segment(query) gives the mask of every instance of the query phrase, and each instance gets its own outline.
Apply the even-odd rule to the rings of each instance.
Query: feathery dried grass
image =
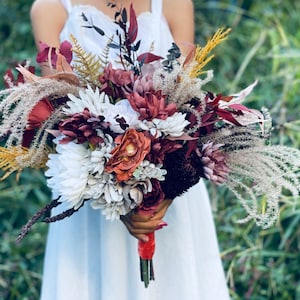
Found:
[[[254,220],[256,224],[264,228],[270,227],[278,218],[280,198],[282,198],[284,191],[289,191],[293,197],[299,196],[300,186],[300,151],[289,147],[278,145],[265,145],[264,139],[260,137],[257,131],[247,128],[234,127],[230,129],[225,129],[215,134],[210,135],[209,139],[215,143],[219,143],[224,144],[223,150],[228,154],[227,162],[230,167],[230,172],[227,180],[225,184],[235,195],[242,205],[247,213],[246,217],[238,221],[242,223]]]
[[[60,120],[61,113],[60,108],[55,109],[47,120],[45,120],[36,133],[33,141],[29,148],[22,147],[23,135],[27,125],[29,115],[34,107],[40,100],[45,98],[52,99],[56,99],[64,97],[69,93],[77,95],[79,91],[79,87],[60,80],[46,78],[42,78],[34,83],[28,83],[9,89],[0,92],[0,96],[4,98],[0,103],[0,110],[2,113],[0,127],[0,137],[4,137],[8,136],[6,143],[5,148],[0,148],[0,167],[5,171],[5,175],[1,179],[3,180],[14,172],[17,172],[17,178],[24,169],[29,167],[34,168],[40,168],[44,167],[50,150],[47,144],[47,138],[49,134],[48,129],[52,129],[54,125]]]
[[[278,145],[273,146],[253,147],[229,153],[228,162],[230,166],[231,170],[226,184],[233,192],[240,201],[248,214],[248,216],[238,222],[246,222],[254,218],[256,223],[264,228],[268,228],[275,222],[278,217],[279,207],[279,202],[282,196],[283,191],[288,190],[296,198],[299,194],[299,190],[300,184],[299,180],[300,158],[300,151],[295,149]],[[258,206],[258,200],[263,197],[263,206]]]
[[[176,103],[178,109],[182,107],[193,98],[198,98],[205,106],[205,100],[206,92],[201,88],[206,84],[213,79],[213,72],[208,70],[206,78],[202,79],[196,78],[191,79],[186,69],[180,66],[176,66],[171,72],[161,69],[156,70],[153,75],[153,85],[156,90],[161,90],[163,94],[168,95],[169,102]]]
[[[7,148],[13,145],[21,145],[24,131],[26,127],[29,114],[35,106],[41,99],[45,98],[54,99],[64,97],[69,93],[78,95],[79,87],[69,84],[64,81],[59,81],[54,79],[42,78],[40,80],[33,83],[28,83],[6,90],[0,92],[0,96],[9,95],[0,102],[0,110],[2,113],[2,120],[0,126],[0,138],[9,134],[6,144]]]

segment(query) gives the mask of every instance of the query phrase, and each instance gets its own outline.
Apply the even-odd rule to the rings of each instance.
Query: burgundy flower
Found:
[[[60,141],[62,143],[67,143],[74,140],[79,144],[81,144],[87,141],[94,146],[103,142],[103,139],[97,135],[97,129],[103,129],[107,127],[103,121],[105,117],[94,118],[86,107],[82,113],[77,113],[73,115],[68,119],[64,121],[59,124],[59,129],[63,135],[67,136]]]
[[[160,183],[157,179],[151,179],[152,187],[152,191],[147,193],[148,194],[144,195],[144,198],[139,208],[139,210],[152,212],[153,210],[154,212],[157,207],[165,197],[164,193],[162,190]]]
[[[166,179],[160,183],[167,199],[173,199],[178,196],[182,195],[185,192],[191,187],[198,183],[202,176],[204,178],[203,171],[203,164],[200,157],[193,151],[189,156],[186,156],[186,150],[187,150],[184,146],[183,148],[166,154],[164,161],[164,167],[167,171],[165,178]]]
[[[133,109],[139,113],[141,120],[151,120],[154,118],[162,119],[165,120],[169,116],[174,114],[177,110],[175,102],[170,104],[166,103],[165,96],[159,91],[157,92],[147,92],[142,96],[135,92],[131,93],[132,94],[127,95],[127,100],[128,99]]]
[[[177,143],[176,141],[172,141],[167,139],[156,139],[152,141],[151,152],[148,154],[146,158],[150,161],[157,164],[163,164],[166,154],[176,151],[181,148],[182,148],[182,145]]]
[[[99,76],[99,80],[102,85],[102,86],[101,90],[105,92],[107,95],[114,97],[112,98],[125,98],[124,94],[127,89],[130,89],[131,84],[132,84],[134,79],[133,77],[133,73],[134,72],[121,69],[114,69],[110,63],[104,70],[103,74]]]

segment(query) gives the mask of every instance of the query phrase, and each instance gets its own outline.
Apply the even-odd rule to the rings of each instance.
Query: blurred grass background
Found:
[[[300,3],[295,0],[282,1],[278,0],[258,1],[245,0],[211,1],[194,0],[196,16],[196,42],[204,45],[207,39],[220,27],[231,27],[232,31],[227,40],[214,50],[215,58],[207,67],[214,69],[215,80],[209,84],[208,89],[225,94],[237,92],[257,79],[259,83],[250,96],[247,104],[254,108],[266,107],[271,111],[274,123],[273,142],[300,147],[299,96],[300,64]],[[283,198],[280,218],[275,226],[267,230],[261,230],[251,223],[238,226],[235,222],[242,214],[242,208],[225,188],[209,186],[223,261],[233,300],[249,299],[254,300],[300,300],[300,199]],[[49,192],[46,186],[44,177],[40,171],[26,170],[22,175],[18,184],[13,176],[0,184],[0,300],[21,299],[38,300],[41,281],[42,264],[47,228],[46,224],[36,224],[34,229],[26,239],[18,246],[15,241],[21,227],[35,212],[49,201]],[[31,32],[29,17],[29,11],[32,1],[24,0],[2,0],[0,8],[0,74],[4,74],[5,70],[28,58],[34,65],[36,52]],[[0,79],[0,88],[4,87]]]

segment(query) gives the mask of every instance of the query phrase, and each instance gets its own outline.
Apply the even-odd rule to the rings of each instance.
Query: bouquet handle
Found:
[[[146,242],[139,240],[138,243],[138,251],[140,258],[140,269],[141,281],[144,282],[145,287],[147,288],[149,284],[150,280],[154,280],[153,256],[154,255],[155,247],[155,233],[153,232],[148,234],[147,233],[148,239],[148,241]]]

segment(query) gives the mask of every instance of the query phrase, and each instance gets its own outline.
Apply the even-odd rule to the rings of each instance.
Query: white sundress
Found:
[[[137,240],[131,236],[121,221],[107,221],[100,210],[93,210],[88,203],[70,218],[49,225],[49,230],[45,256],[41,300],[229,300],[229,294],[220,257],[217,239],[209,200],[203,180],[182,196],[176,198],[168,210],[164,220],[168,223],[167,227],[156,232],[156,251],[154,257],[155,281],[151,281],[147,290],[140,280],[139,267],[139,259],[137,251]],[[61,0],[67,11],[69,16],[61,35],[61,41],[69,39],[70,34],[74,35],[78,41],[86,50],[98,53],[107,44],[107,38],[114,34],[115,26],[113,20],[94,7],[86,5],[72,6],[70,0]],[[168,26],[162,14],[162,0],[152,0],[152,11],[142,13],[138,18],[139,31],[138,38],[142,40],[140,52],[144,52],[154,45],[154,53],[165,56],[173,40]],[[81,16],[82,12],[106,33],[106,37],[102,37],[93,30],[82,27],[83,21]],[[59,212],[62,208],[58,207],[53,213]]]

